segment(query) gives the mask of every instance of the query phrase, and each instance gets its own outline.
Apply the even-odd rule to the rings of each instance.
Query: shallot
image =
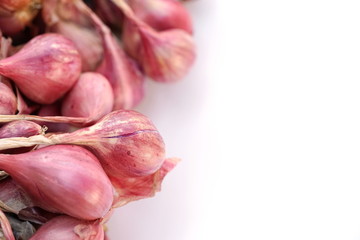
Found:
[[[92,121],[97,121],[104,116],[112,111],[114,101],[114,97],[112,88],[108,80],[102,75],[97,73],[88,72],[81,75],[79,79],[69,93],[64,97],[62,104],[61,112],[63,116],[88,118]]]
[[[59,34],[52,34],[49,33],[37,36],[29,42],[19,51],[10,57],[0,60],[0,74],[13,80],[22,92],[30,99],[38,103],[47,104],[51,104],[64,95],[74,84],[80,75],[81,67],[81,59],[79,54],[74,45],[71,41]]]
[[[5,125],[0,128],[0,139],[2,138],[19,137],[28,137],[36,135],[43,133],[45,129],[44,129],[39,125],[33,122],[24,120],[17,120],[19,121],[14,121],[9,123]],[[0,151],[0,153],[5,153],[9,154],[16,153],[23,153],[29,151],[35,147],[27,147],[29,148],[24,148],[10,149],[2,151]]]
[[[129,0],[129,5],[132,9],[137,17],[157,31],[162,31],[172,29],[182,29],[192,35],[193,28],[190,14],[188,12],[180,2],[176,0]]]
[[[100,35],[96,30],[88,16],[84,15],[78,7],[75,1],[61,0],[47,0],[43,2],[42,16],[47,26],[47,31],[59,33],[68,38],[75,44],[81,56],[82,62],[82,71],[94,71],[101,62],[104,52]]]
[[[14,121],[9,123],[5,125],[0,128],[0,138],[19,137],[28,137],[42,133],[43,130],[41,126],[33,122],[24,120],[17,120],[19,121]]]
[[[80,129],[70,133],[58,134],[53,134],[47,137],[40,135],[27,138],[18,138],[0,139],[0,150],[19,147],[30,146],[38,144],[52,145],[53,144],[70,144],[81,145],[89,148],[99,159],[106,172],[109,176],[129,176],[133,177],[140,176],[145,176],[153,173],[160,168],[165,159],[165,146],[161,136],[151,121],[145,116],[137,112],[128,110],[119,110],[110,113],[101,119],[95,124],[89,127]],[[11,119],[4,115],[0,117],[0,122],[4,119]],[[37,120],[43,119],[39,117],[32,117]],[[16,116],[15,117],[22,118],[22,116]],[[28,119],[32,119],[31,115]]]
[[[15,95],[13,91],[4,83],[0,82],[0,114],[7,115],[15,114],[17,107],[17,100]]]
[[[61,104],[58,100],[57,102],[47,105],[42,105],[37,114],[39,115],[37,116],[47,116],[45,117],[54,116],[59,116],[61,113]],[[38,121],[37,123],[42,126],[46,126],[48,128],[47,132],[69,132],[71,127],[69,124],[65,123],[51,123],[43,121]]]
[[[3,33],[11,35],[15,35],[25,28],[33,19],[37,14],[41,8],[41,0],[0,0],[0,28]]]
[[[122,0],[111,0],[124,12],[126,19],[124,26],[124,36],[123,36],[125,48],[130,55],[139,61],[145,72],[149,77],[156,81],[163,82],[173,82],[179,80],[186,75],[190,68],[193,64],[195,59],[195,46],[191,35],[183,30],[177,29],[172,29],[160,32],[155,31],[148,25],[136,16],[129,6]]]
[[[110,82],[113,88],[115,97],[113,110],[125,109],[129,109],[137,105],[143,97],[144,93],[143,87],[144,81],[144,77],[138,68],[137,64],[127,57],[127,56],[108,27],[101,21],[99,17],[95,14],[81,2],[77,1],[79,6],[85,14],[91,18],[101,36],[104,50],[104,58],[97,71],[105,76]]]
[[[87,220],[91,220],[103,217],[109,210],[113,201],[113,189],[109,180],[95,156],[87,150],[78,146],[61,145],[45,147],[28,153],[10,155],[4,154],[0,154],[0,168],[4,170],[24,189],[36,206],[40,207],[51,212],[62,213],[81,219]]]
[[[39,229],[29,240],[45,240],[49,239],[54,240],[104,240],[104,231],[100,221],[99,220],[93,221],[87,221],[76,219],[65,215],[63,216],[59,216],[52,219],[39,228]]]

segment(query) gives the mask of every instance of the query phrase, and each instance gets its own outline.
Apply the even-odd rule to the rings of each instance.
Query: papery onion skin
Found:
[[[164,162],[159,170],[152,174],[147,176],[139,177],[128,177],[128,178],[117,176],[110,176],[110,179],[115,189],[116,193],[113,205],[113,207],[120,207],[132,201],[152,197],[154,196],[156,192],[160,191],[162,182],[166,175],[176,166],[180,159],[174,158],[167,158]]]
[[[7,177],[7,178],[1,181],[0,184],[0,201],[6,205],[5,211],[12,212],[12,213],[17,214],[23,209],[34,206],[34,205],[31,200],[26,193],[14,180],[9,177]]]
[[[62,215],[64,216],[59,216],[52,219],[39,228],[37,232],[29,239],[32,240],[77,240],[104,240],[104,231],[102,226],[99,221],[85,221],[77,219],[68,216]]]
[[[24,95],[35,102],[43,104],[51,104],[64,95],[74,84],[80,75],[81,69],[81,58],[76,48],[72,42],[61,35],[48,33],[39,35],[26,44],[20,51],[10,57],[0,60],[0,74],[12,79],[16,84]]]
[[[95,156],[87,150],[78,146],[62,145],[56,145],[42,148],[28,153],[14,155],[0,154],[0,168],[6,171],[27,193],[36,205],[48,211],[56,213],[63,213],[80,219],[91,220],[97,219],[103,217],[109,210],[113,201],[113,189],[109,180]]]
[[[102,75],[98,73],[89,72],[81,74],[79,79],[70,91],[63,100],[62,105],[61,112],[63,116],[76,117],[81,117],[88,118],[94,121],[98,121],[102,117],[111,112],[114,102],[114,96],[112,88],[108,80]]]

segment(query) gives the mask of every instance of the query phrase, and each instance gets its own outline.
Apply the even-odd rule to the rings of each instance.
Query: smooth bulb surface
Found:
[[[76,117],[82,117],[89,118],[95,121],[97,121],[104,116],[109,113],[110,113],[113,107],[114,100],[114,96],[112,88],[108,80],[102,75],[98,73],[87,72],[81,74],[79,79],[74,86],[66,96],[63,100],[62,105],[61,111],[63,116]]]

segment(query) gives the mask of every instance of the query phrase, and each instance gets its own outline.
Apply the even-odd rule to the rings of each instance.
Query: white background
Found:
[[[198,59],[190,74],[181,82],[170,85],[149,83],[145,100],[138,110],[148,115],[158,127],[167,144],[168,155],[180,157],[182,161],[165,179],[162,191],[153,198],[132,203],[117,210],[109,225],[111,240],[177,240],[228,239],[255,240],[270,239],[283,240],[360,239],[360,26],[360,2],[347,0],[249,0],[245,1],[227,0],[197,0],[186,5],[194,17],[198,50]]]

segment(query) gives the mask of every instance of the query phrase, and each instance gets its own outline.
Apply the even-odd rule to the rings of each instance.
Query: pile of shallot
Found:
[[[149,118],[131,109],[141,102],[145,92],[144,85],[146,79],[166,83],[178,81],[186,75],[195,59],[195,48],[192,36],[193,28],[190,15],[179,0],[0,0],[0,239],[13,240],[51,240],[76,239],[99,240],[108,239],[104,230],[107,222],[116,208],[135,200],[151,197],[158,191],[164,178],[177,164],[178,158],[166,158],[165,145],[159,132]]]

